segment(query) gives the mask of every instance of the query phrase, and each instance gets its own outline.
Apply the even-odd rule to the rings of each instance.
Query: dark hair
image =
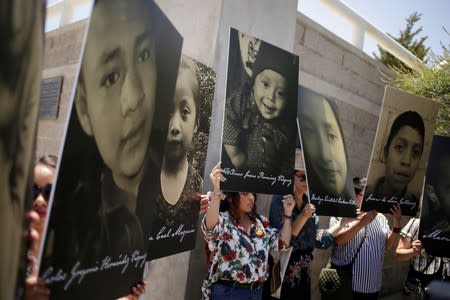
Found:
[[[225,192],[226,196],[225,202],[226,200],[228,204],[225,209],[230,213],[231,217],[238,222],[239,222],[239,213],[238,213],[240,202],[240,193],[238,192]],[[255,198],[255,203],[253,206],[252,211],[249,215],[249,216],[253,221],[255,220],[257,215],[256,210],[256,194],[253,193],[253,194]]]
[[[393,123],[392,122],[391,128],[386,144],[384,148],[384,154],[386,158],[388,154],[388,150],[393,139],[397,134],[402,127],[408,126],[416,130],[420,135],[422,139],[421,154],[424,146],[424,138],[425,132],[424,123],[422,118],[417,112],[413,111],[407,111],[397,116]]]
[[[57,156],[50,154],[45,153],[39,157],[36,163],[37,164],[42,164],[46,166],[51,168],[56,169],[57,161],[58,160]]]

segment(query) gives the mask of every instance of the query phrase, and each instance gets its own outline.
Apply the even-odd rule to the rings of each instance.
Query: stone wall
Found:
[[[39,120],[38,134],[36,154],[38,156],[44,153],[59,155],[63,140],[64,129],[66,125],[69,110],[74,90],[74,85],[78,75],[80,55],[86,27],[88,21],[81,21],[64,27],[58,30],[47,33],[45,39],[45,49],[42,79],[59,76],[63,77],[58,115],[56,119],[43,119]]]

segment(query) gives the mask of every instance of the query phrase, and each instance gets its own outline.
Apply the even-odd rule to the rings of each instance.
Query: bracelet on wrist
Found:
[[[401,227],[393,227],[393,228],[392,232],[395,233],[400,233],[401,231]]]
[[[213,192],[209,191],[207,194],[209,198],[210,202],[211,200],[211,199],[216,197],[220,197],[221,200],[222,198],[222,200],[226,198],[226,195],[221,191]]]
[[[284,214],[283,215],[282,217],[287,219],[291,219],[292,215],[288,215]]]

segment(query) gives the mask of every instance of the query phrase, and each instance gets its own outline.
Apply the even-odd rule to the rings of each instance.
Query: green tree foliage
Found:
[[[415,94],[424,96],[436,100],[442,104],[439,111],[436,126],[435,134],[450,136],[450,45],[446,47],[447,46],[442,45],[444,52],[442,56],[431,56],[433,67],[429,68],[424,67],[421,73],[408,71],[397,71],[397,76],[393,78],[389,78],[389,83],[392,85]]]
[[[400,37],[395,37],[389,34],[388,35],[395,40],[421,60],[427,63],[427,55],[430,48],[425,46],[425,42],[428,37],[426,36],[419,38],[418,37],[422,30],[422,26],[417,29],[414,29],[416,23],[420,20],[422,15],[416,12],[415,12],[406,19],[407,24],[405,29],[400,32]],[[391,68],[400,70],[405,71],[412,71],[412,69],[407,66],[402,62],[391,54],[379,46],[378,47],[379,53],[378,55],[374,53],[375,58],[387,66]]]

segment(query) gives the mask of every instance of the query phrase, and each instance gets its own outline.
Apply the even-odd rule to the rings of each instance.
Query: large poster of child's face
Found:
[[[39,104],[41,69],[43,50],[45,10],[45,1],[21,1],[5,0],[0,2],[0,148],[0,235],[2,239],[0,250],[0,299],[14,299],[19,266],[21,254],[21,245],[25,242],[21,239],[24,220],[24,209],[30,208],[31,196],[32,171]]]
[[[429,255],[441,257],[450,257],[450,137],[438,136],[434,136],[431,151],[430,158],[426,174],[425,187],[421,212],[419,236],[423,246]]]
[[[299,86],[298,99],[298,120],[302,147],[304,155],[307,181],[308,181],[310,201],[315,205],[317,214],[321,215],[332,216],[353,217],[356,213],[356,206],[353,188],[351,178],[349,171],[350,170],[346,144],[336,103],[329,99],[313,91],[302,86]]]
[[[271,194],[283,194],[292,193],[293,187],[293,175],[295,152],[295,145],[297,136],[296,117],[298,74],[298,60],[297,56],[259,39],[245,34],[232,28],[230,35],[228,72],[222,142],[221,165],[227,180],[221,183],[222,190],[242,191]],[[236,83],[236,74],[245,74],[239,77],[242,82]],[[242,53],[238,57],[235,53]]]
[[[148,200],[138,202],[137,212],[143,228],[144,238],[148,242],[147,259],[150,260],[193,249],[195,244],[199,211],[200,195],[202,189],[212,107],[215,85],[215,72],[210,68],[183,55],[179,66],[175,92],[170,108],[168,133],[163,155],[161,168],[155,168],[153,175],[148,177],[153,179],[141,186],[140,193],[147,195]],[[149,212],[154,213],[148,218]]]
[[[42,255],[39,276],[45,280],[54,299],[114,299],[129,294],[131,287],[142,279],[143,267],[147,259],[146,242],[136,210],[140,201],[148,201],[149,195],[141,194],[140,187],[152,181],[150,174],[161,167],[161,154],[166,140],[170,109],[173,100],[182,44],[182,38],[155,3],[148,0],[99,0],[94,2],[77,84],[69,119],[53,197],[49,205],[51,209]],[[148,209],[146,217],[151,218],[152,211]]]
[[[382,213],[389,213],[393,205],[399,204],[403,215],[415,216],[419,206],[419,200],[422,193],[424,176],[428,161],[437,112],[439,107],[437,102],[390,87],[386,87],[373,150],[367,178],[367,186],[364,193],[364,198],[361,210],[368,211],[374,209]]]

